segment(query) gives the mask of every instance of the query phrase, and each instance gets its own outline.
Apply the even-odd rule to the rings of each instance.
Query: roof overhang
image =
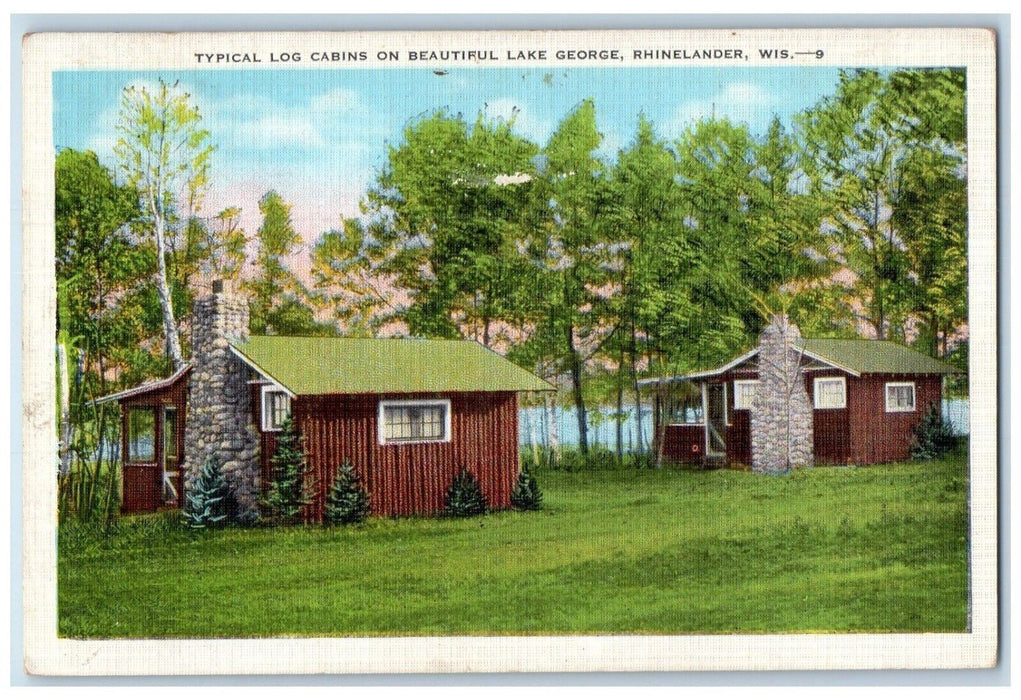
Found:
[[[98,405],[114,401],[118,401],[147,393],[151,391],[164,389],[172,385],[193,368],[190,364],[186,364],[167,378],[160,380],[145,383],[136,387],[111,394],[94,400],[90,402],[93,405]]]
[[[845,372],[855,377],[860,377],[861,373],[859,372],[839,364],[830,359],[809,351],[800,346],[799,348],[804,356],[822,363],[831,367]]]
[[[659,377],[640,380],[636,383],[640,388],[666,385],[672,383],[694,381],[716,377],[734,369],[756,356],[759,352],[759,347],[753,349],[739,356],[727,363],[714,369],[669,377]],[[854,377],[860,377],[861,373],[820,355],[807,350],[801,346],[796,346],[800,353],[805,357],[823,364],[830,368],[845,372]]]
[[[273,385],[276,389],[285,393],[291,398],[295,398],[296,394],[265,370],[239,350],[232,344],[227,345],[233,354],[248,366],[261,375],[269,384]]]

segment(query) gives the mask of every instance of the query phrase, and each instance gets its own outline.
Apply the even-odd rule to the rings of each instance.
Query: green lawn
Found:
[[[429,518],[375,519],[353,528],[232,529],[193,534],[172,526],[166,518],[121,519],[113,535],[102,538],[75,527],[61,528],[59,565],[59,632],[70,637],[171,637],[601,633],[699,633],[817,631],[965,631],[967,623],[967,465],[961,456],[943,461],[860,468],[816,468],[777,478],[736,471],[691,472],[671,469],[539,473],[547,509],[536,513],[505,512],[464,520]]]

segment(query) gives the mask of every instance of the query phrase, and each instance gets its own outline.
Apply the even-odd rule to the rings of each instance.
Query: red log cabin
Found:
[[[242,431],[254,436],[253,490],[257,494],[270,479],[270,462],[282,422],[289,414],[302,437],[312,501],[306,511],[306,521],[321,521],[327,494],[336,471],[346,461],[352,464],[370,495],[374,515],[430,514],[442,510],[447,489],[462,467],[475,475],[491,508],[507,508],[518,473],[518,392],[554,390],[551,385],[475,342],[405,339],[373,339],[255,336],[229,340],[232,369],[248,388]],[[189,366],[168,378],[100,399],[118,401],[122,412],[123,513],[182,507],[186,485],[185,459],[195,432],[185,430],[189,399],[196,400],[196,381],[210,381],[198,366]],[[218,434],[194,440],[198,444],[241,442],[240,436]],[[203,411],[195,405],[196,422]]]
[[[801,370],[813,412],[812,434],[814,458],[817,464],[875,464],[908,459],[913,432],[929,406],[941,404],[943,376],[960,372],[956,368],[892,341],[825,339],[802,339],[798,346]],[[758,347],[715,369],[679,376],[641,380],[639,385],[654,391],[657,408],[654,412],[661,458],[675,463],[751,465],[751,413],[758,381]]]

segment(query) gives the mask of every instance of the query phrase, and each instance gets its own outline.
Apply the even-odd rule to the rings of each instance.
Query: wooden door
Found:
[[[706,454],[711,457],[726,456],[727,407],[726,384],[708,384],[706,388],[705,398],[706,402],[705,416],[707,436]]]
[[[161,464],[163,450],[161,443],[161,413],[156,406],[131,406],[124,410],[122,428],[122,511],[126,513],[143,512],[154,512],[162,503],[162,490],[163,472]]]

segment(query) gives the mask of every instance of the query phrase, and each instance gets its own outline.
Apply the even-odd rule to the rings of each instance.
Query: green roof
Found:
[[[858,374],[950,374],[960,372],[955,367],[916,351],[891,341],[830,339],[803,339],[801,345],[805,351],[814,355],[825,361]]]
[[[477,343],[469,341],[403,339],[375,339],[311,337],[255,336],[244,342],[233,342],[232,346],[255,368],[296,395],[459,392],[550,391],[553,386]]]

